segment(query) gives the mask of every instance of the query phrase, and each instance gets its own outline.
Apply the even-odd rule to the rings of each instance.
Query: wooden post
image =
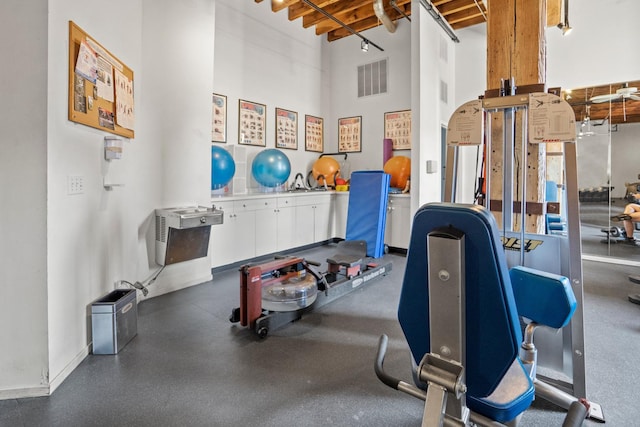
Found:
[[[546,78],[546,53],[545,28],[547,20],[546,7],[546,0],[491,0],[488,4],[487,43],[487,96],[497,96],[495,89],[500,89],[502,81],[513,79],[520,94],[526,92],[528,87],[533,91],[543,91]],[[528,155],[526,193],[527,203],[544,203],[545,173],[545,146],[536,144],[527,144]],[[502,200],[502,175],[504,160],[502,156],[503,134],[502,115],[494,114],[492,124],[491,184],[490,200]],[[544,215],[527,214],[525,230],[529,232],[544,233]],[[521,150],[519,137],[522,131],[522,114],[516,114],[515,125],[516,144],[514,148],[515,168],[520,168]],[[517,189],[520,182],[521,169],[514,169],[513,189]],[[520,220],[518,214],[514,218],[514,231],[520,229]],[[500,212],[493,212],[500,225],[502,221]],[[520,200],[516,192],[513,200]]]

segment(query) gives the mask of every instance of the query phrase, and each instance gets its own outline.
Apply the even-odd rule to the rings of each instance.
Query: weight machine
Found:
[[[583,290],[577,186],[575,117],[570,105],[555,95],[543,92],[470,101],[458,108],[450,119],[447,132],[447,172],[443,207],[427,205],[416,212],[398,316],[414,358],[416,383],[428,383],[428,392],[392,378],[382,370],[386,341],[381,339],[376,367],[377,374],[385,384],[425,400],[424,425],[468,425],[471,421],[483,425],[510,421],[530,405],[533,393],[570,411],[567,425],[582,425],[580,413],[587,407],[591,418],[604,421],[600,405],[585,400],[586,390],[583,320]],[[529,164],[530,151],[543,155],[547,143],[561,144],[564,161],[564,193],[561,203],[545,203],[545,184],[533,195],[528,192],[528,181],[540,183],[538,160]],[[479,181],[475,195],[482,208],[455,204],[463,192],[459,185],[462,152],[466,149],[477,156]],[[501,317],[495,312],[504,313],[503,318],[494,321],[503,328],[501,337],[512,343],[519,338],[519,331],[513,332],[513,315],[522,317],[524,333],[520,354],[513,363],[513,347],[499,343],[487,354],[484,347],[494,347],[485,340],[495,324],[478,327],[464,318]],[[562,214],[567,221],[566,234],[544,234],[544,215],[549,213]],[[430,312],[448,315],[437,310],[441,303],[451,310],[460,309],[455,322],[439,322]],[[523,289],[513,281],[521,269],[542,271],[541,278],[527,279]],[[431,284],[449,282],[458,283],[457,293],[443,295]],[[505,384],[519,384],[519,391],[510,391],[499,404],[494,401],[495,393],[503,393]],[[526,386],[516,362],[524,364],[533,385]],[[550,304],[563,320],[553,319],[539,309]],[[454,335],[459,345],[440,345]],[[511,292],[521,293],[516,311]],[[449,255],[460,263],[457,268],[447,264]],[[451,348],[461,348],[460,352],[451,359]],[[478,317],[478,308],[493,306]],[[485,295],[485,289],[493,289],[493,298]],[[479,264],[473,257],[488,261]],[[502,364],[492,359],[504,357]],[[501,250],[493,249],[497,240]],[[441,250],[428,251],[430,245]],[[472,334],[464,328],[472,325]],[[466,372],[472,376],[466,384]],[[436,255],[444,250],[445,258]],[[470,400],[471,416],[466,405]],[[538,324],[551,326],[537,329]],[[504,273],[507,267],[515,273]],[[468,243],[474,250],[464,249]],[[476,278],[487,274],[492,278]],[[537,343],[533,347],[534,330]],[[488,238],[477,233],[496,236]]]

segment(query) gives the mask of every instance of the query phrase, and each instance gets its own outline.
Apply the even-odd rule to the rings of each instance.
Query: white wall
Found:
[[[0,221],[5,242],[0,251],[2,283],[0,305],[0,332],[3,344],[0,361],[7,374],[0,376],[0,398],[46,394],[54,390],[88,353],[91,344],[90,303],[113,289],[116,280],[142,281],[159,268],[154,262],[154,209],[183,204],[209,204],[211,108],[215,14],[213,0],[194,0],[178,3],[167,0],[117,0],[104,7],[96,2],[73,0],[33,2],[1,2],[1,55],[13,59],[2,66],[1,87],[4,101],[2,115],[4,134],[0,159],[2,185]],[[107,133],[67,121],[69,19],[73,21],[134,71],[136,122],[136,138],[125,142],[123,159],[109,163],[103,159],[103,138]],[[211,279],[209,259],[202,259],[168,267],[150,290],[150,297]],[[80,175],[84,180],[84,194],[67,195],[67,176]],[[105,178],[125,184],[109,192],[102,186]]]
[[[88,352],[91,340],[90,325],[90,302],[113,289],[113,283],[118,278],[124,278],[126,260],[134,258],[135,254],[128,253],[128,242],[137,238],[137,218],[127,212],[129,196],[136,186],[107,193],[102,185],[103,171],[103,138],[107,133],[67,121],[68,83],[68,20],[74,22],[136,72],[141,70],[141,34],[140,30],[141,2],[117,1],[108,8],[99,8],[94,4],[77,0],[49,1],[48,128],[47,136],[48,156],[48,201],[47,214],[49,320],[49,379],[53,390],[67,374],[67,364],[71,370]],[[77,195],[67,195],[67,179],[68,175],[81,175],[84,179],[85,193]],[[124,146],[124,163],[131,164],[131,142]],[[125,172],[123,182],[131,187],[133,181]],[[119,22],[118,31],[113,31],[113,21]],[[140,76],[134,73],[134,83],[138,85]],[[136,97],[140,94],[136,86]]]
[[[486,87],[487,50],[486,37],[486,24],[482,24],[456,31],[456,33],[461,42],[455,46],[456,67],[455,74],[456,89],[455,108],[460,106],[469,101],[476,99],[483,94]],[[456,202],[474,203],[474,193],[476,182],[476,176],[475,171],[477,163],[477,149],[473,147],[461,147],[459,154],[459,170],[466,171],[457,184]]]
[[[441,200],[441,167],[438,173],[426,174],[426,161],[435,160],[442,167],[441,127],[447,125],[450,116],[456,108],[456,83],[455,79],[456,59],[454,43],[417,1],[412,1],[412,86],[413,134],[414,147],[412,159],[412,212],[416,211],[422,204]],[[441,82],[445,82],[448,87],[447,104],[441,100]],[[442,57],[446,50],[446,62]]]
[[[411,22],[405,19],[397,21],[396,32],[390,33],[383,25],[366,31],[361,34],[385,50],[381,51],[371,45],[366,53],[360,50],[361,38],[351,36],[328,43],[331,81],[329,87],[331,95],[330,113],[325,123],[326,131],[326,152],[338,152],[338,119],[343,117],[362,116],[362,129],[361,152],[348,154],[351,171],[373,169],[382,170],[383,166],[384,112],[411,109]],[[357,66],[379,61],[388,58],[388,93],[357,98]],[[411,157],[411,150],[394,151],[394,155],[400,155]]]
[[[327,100],[330,95],[326,85],[327,65],[323,63],[324,42],[311,30],[303,28],[301,19],[289,22],[286,9],[276,14],[271,11],[271,3],[240,2],[236,0],[216,0],[215,68],[213,75],[214,92],[227,96],[227,144],[214,144],[224,147],[238,144],[238,104],[239,98],[267,105],[266,124],[266,147],[247,146],[247,183],[256,192],[259,185],[251,178],[250,167],[253,159],[262,149],[275,147],[275,107],[298,112],[298,150],[281,149],[291,163],[290,183],[297,173],[307,174],[319,154],[305,151],[305,114],[323,117],[325,121],[325,138],[327,138]]]
[[[46,137],[47,123],[47,1],[4,0],[0,4],[0,53],[4,59],[0,68],[0,127],[2,131],[0,143],[0,234],[3,239],[0,249],[0,340],[2,347],[0,354],[0,397],[43,394],[47,387],[47,267],[46,263],[47,155]]]

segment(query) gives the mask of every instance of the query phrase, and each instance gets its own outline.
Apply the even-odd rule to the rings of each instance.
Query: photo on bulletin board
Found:
[[[226,143],[227,115],[227,96],[213,93],[212,98],[212,142]]]
[[[411,150],[411,110],[403,110],[401,111],[388,112],[384,114],[384,139],[392,139],[392,150]]]
[[[298,129],[298,116],[297,112],[292,111],[280,108],[276,108],[276,142],[275,144],[276,148],[291,149],[297,150],[298,146],[297,145],[298,137],[297,139]]]
[[[243,145],[266,146],[266,105],[240,99],[239,102],[239,118],[238,123],[239,127],[238,136],[238,142]]]
[[[305,115],[305,150],[307,151],[323,153],[324,149],[324,140],[323,136],[324,132],[323,123],[323,118],[310,115]]]
[[[361,115],[353,117],[340,118],[338,125],[338,150],[340,153],[361,152],[362,119]]]

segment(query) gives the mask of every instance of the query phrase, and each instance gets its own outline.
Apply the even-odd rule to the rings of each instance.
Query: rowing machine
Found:
[[[366,254],[366,241],[343,241],[338,244],[338,250],[342,251],[327,259],[328,271],[323,273],[316,271],[312,266],[318,267],[320,264],[297,257],[279,257],[272,261],[257,265],[248,264],[240,267],[240,307],[234,308],[230,317],[230,321],[252,329],[260,338],[265,338],[270,331],[278,329],[301,318],[303,314],[320,307],[351,292],[374,279],[385,276],[392,268],[392,262],[381,264],[363,261]]]

